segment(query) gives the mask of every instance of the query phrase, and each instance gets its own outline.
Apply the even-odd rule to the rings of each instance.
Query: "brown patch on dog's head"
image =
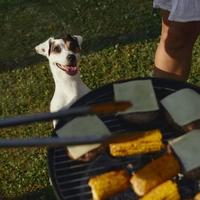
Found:
[[[49,53],[48,51],[49,55],[52,53],[60,53],[61,51],[61,46],[57,44],[56,46],[55,42],[50,42],[49,45]]]
[[[69,35],[66,35],[63,39],[64,43],[65,41],[66,47],[66,48],[75,53],[81,52],[80,51],[81,47],[80,47],[77,37],[73,36],[72,36],[68,34]]]

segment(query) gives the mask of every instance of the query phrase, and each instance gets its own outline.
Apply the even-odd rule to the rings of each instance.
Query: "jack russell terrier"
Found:
[[[55,84],[55,89],[53,97],[50,104],[50,111],[55,112],[64,108],[68,108],[78,99],[89,92],[90,90],[83,82],[80,77],[80,73],[78,67],[79,62],[80,58],[80,53],[82,41],[82,37],[77,35],[72,36],[68,35],[63,39],[58,39],[50,38],[44,42],[36,46],[35,49],[37,53],[47,57],[54,80]],[[73,152],[78,152],[82,151],[83,146],[85,150],[85,154],[79,158],[79,160],[88,161],[93,159],[102,151],[102,147],[97,148],[97,149],[90,145],[79,145]],[[54,120],[53,123],[54,129],[58,121]],[[68,155],[73,158],[70,154]]]
[[[78,99],[90,91],[90,90],[83,82],[80,77],[80,73],[78,68],[80,57],[80,53],[82,41],[83,40],[81,36],[75,35],[72,36],[68,34],[65,38],[61,39],[55,39],[51,37],[44,42],[36,46],[35,49],[37,53],[47,57],[53,77],[55,84],[55,89],[53,97],[50,104],[50,111],[55,112],[64,108],[68,108]],[[55,128],[57,121],[54,119],[53,124],[54,128]]]

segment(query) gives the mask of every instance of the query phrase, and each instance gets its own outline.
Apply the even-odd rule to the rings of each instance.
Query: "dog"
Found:
[[[81,97],[89,92],[90,90],[83,82],[80,77],[80,72],[78,67],[80,60],[80,55],[81,47],[83,39],[80,35],[66,35],[66,37],[59,39],[55,39],[51,37],[45,41],[35,47],[36,52],[46,57],[49,61],[50,68],[52,73],[55,84],[55,90],[52,98],[50,104],[50,112],[55,112],[60,110],[69,108],[73,103]],[[54,119],[53,123],[54,129],[57,123]]]

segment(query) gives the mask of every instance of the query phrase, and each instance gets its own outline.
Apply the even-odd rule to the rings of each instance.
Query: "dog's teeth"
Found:
[[[70,66],[72,65],[68,66],[70,65],[64,65],[57,63],[56,64],[57,66],[64,71],[68,73],[75,74],[76,74],[77,71],[78,73],[78,68],[75,66]]]

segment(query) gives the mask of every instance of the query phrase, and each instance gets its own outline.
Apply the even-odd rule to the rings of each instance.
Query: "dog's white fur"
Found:
[[[67,48],[65,41],[62,39],[55,39],[51,37],[49,39],[35,47],[36,52],[44,56],[46,56],[49,61],[50,68],[52,73],[55,84],[55,89],[53,97],[50,104],[50,110],[51,112],[55,112],[60,110],[64,108],[68,108],[70,106],[78,99],[90,91],[90,90],[83,82],[80,77],[80,73],[79,71],[75,74],[71,75],[69,74],[65,71],[59,68],[58,65],[62,66],[66,66],[70,64],[67,58],[68,55],[74,55],[76,59],[76,67],[78,67],[80,57],[80,53],[78,52],[73,52],[71,49]],[[50,49],[50,44],[53,44],[52,43],[56,46],[60,45],[60,50],[62,50],[58,53],[51,53],[49,54]],[[74,35],[73,38],[77,40],[79,47],[81,47],[82,41],[82,37],[80,36]],[[54,128],[56,124],[56,121],[53,121]]]

